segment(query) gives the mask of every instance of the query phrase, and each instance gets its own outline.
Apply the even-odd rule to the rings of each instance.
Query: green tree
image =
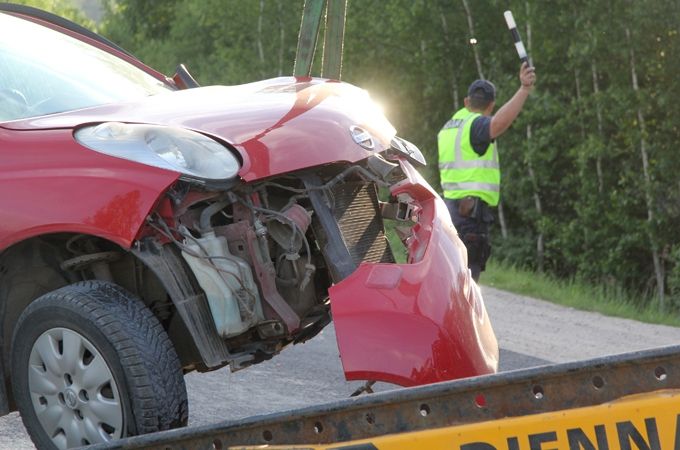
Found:
[[[55,14],[66,18],[79,24],[84,26],[89,29],[95,30],[95,23],[89,19],[75,6],[71,0],[14,0],[12,3],[20,4],[37,8],[54,13]]]

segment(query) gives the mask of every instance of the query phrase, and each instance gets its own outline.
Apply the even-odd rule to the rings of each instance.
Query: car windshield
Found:
[[[0,122],[50,114],[105,104],[133,100],[171,90],[169,86],[124,60],[72,37],[35,23],[6,14],[0,13]]]

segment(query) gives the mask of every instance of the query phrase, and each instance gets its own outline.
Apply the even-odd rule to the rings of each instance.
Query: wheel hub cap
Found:
[[[57,448],[63,449],[105,442],[123,437],[124,423],[123,405],[120,393],[111,368],[107,362],[91,341],[76,331],[64,328],[54,328],[46,331],[34,342],[29,359],[28,383],[34,411],[45,433]]]

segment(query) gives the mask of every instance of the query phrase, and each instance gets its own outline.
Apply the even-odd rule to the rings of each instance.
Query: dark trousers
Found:
[[[490,226],[494,221],[494,217],[488,204],[482,200],[476,197],[467,197],[464,199],[444,199],[451,216],[452,221],[461,239],[467,248],[468,256],[468,266],[475,281],[479,281],[480,273],[485,270],[486,262],[490,256],[491,248],[489,240],[489,230]]]

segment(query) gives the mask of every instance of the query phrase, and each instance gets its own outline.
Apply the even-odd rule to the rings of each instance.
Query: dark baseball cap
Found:
[[[478,79],[473,82],[469,87],[468,92],[468,97],[477,99],[488,102],[494,101],[496,92],[495,86],[490,82],[486,80]]]

